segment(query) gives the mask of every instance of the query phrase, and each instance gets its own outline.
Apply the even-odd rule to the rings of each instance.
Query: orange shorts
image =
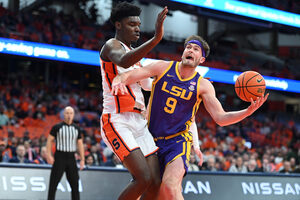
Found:
[[[101,134],[104,141],[107,146],[118,156],[121,161],[127,156],[134,150],[140,148],[145,157],[146,157],[156,152],[158,149],[151,134],[148,129],[146,121],[141,114],[133,112],[126,112],[122,113],[102,114],[101,121]]]

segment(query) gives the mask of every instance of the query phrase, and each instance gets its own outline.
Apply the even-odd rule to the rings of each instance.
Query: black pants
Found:
[[[55,195],[57,188],[57,186],[62,177],[64,172],[66,172],[66,176],[72,190],[72,200],[78,200],[80,199],[78,187],[78,182],[79,178],[78,171],[75,158],[74,153],[66,152],[61,152],[57,151],[54,156],[55,160],[51,170],[51,171],[48,194],[48,200],[53,200],[55,199]]]

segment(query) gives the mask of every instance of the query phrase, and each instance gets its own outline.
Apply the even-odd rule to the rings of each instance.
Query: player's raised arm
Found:
[[[216,97],[215,90],[213,86],[210,82],[210,81],[206,79],[202,79],[201,82],[200,93],[203,100],[204,105],[206,109],[217,124],[221,126],[225,126],[233,124],[238,122],[249,116],[257,110],[267,99],[269,95],[269,94],[266,95],[256,99],[255,101],[251,100],[251,104],[248,108],[238,111],[225,112],[221,104],[217,98]]]
[[[119,59],[120,59],[120,66],[125,67],[129,67],[141,60],[142,58],[146,56],[146,54],[152,50],[161,40],[163,36],[164,32],[163,24],[166,17],[166,15],[168,11],[167,7],[163,7],[165,8],[158,14],[156,22],[155,35],[149,40],[140,46],[127,53],[122,55]]]
[[[114,63],[124,68],[128,68],[138,62],[150,52],[161,40],[164,34],[164,30],[163,25],[168,10],[166,6],[158,15],[157,17],[154,36],[149,40],[144,43],[138,47],[128,52],[126,52],[124,48],[120,43],[118,40],[112,39],[108,41],[105,45],[102,50],[101,57],[108,59]],[[134,18],[129,18],[133,21],[129,23],[129,26],[133,27],[134,34],[138,37],[139,37],[140,33],[139,27],[141,22]],[[115,26],[117,30],[118,24],[115,25]],[[115,37],[119,40],[121,38]],[[131,44],[126,44],[129,45]]]

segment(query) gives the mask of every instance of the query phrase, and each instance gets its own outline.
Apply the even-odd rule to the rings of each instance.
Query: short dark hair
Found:
[[[116,21],[120,21],[124,18],[131,16],[139,16],[141,12],[141,8],[125,1],[126,2],[120,2],[112,9],[110,19],[111,22],[114,26]]]
[[[190,37],[186,38],[184,45],[184,47],[186,47],[187,43],[192,40],[198,40],[202,45],[204,49],[205,53],[205,57],[207,58],[210,52],[210,48],[207,42],[200,36],[196,35],[191,35],[193,36],[188,36]]]

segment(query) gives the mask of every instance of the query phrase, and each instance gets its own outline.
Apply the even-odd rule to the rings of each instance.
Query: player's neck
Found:
[[[183,65],[181,61],[178,66],[178,70],[179,74],[182,79],[186,79],[189,78],[194,75],[195,71],[195,67],[184,65]]]
[[[126,40],[126,37],[122,37],[122,35],[118,34],[117,35],[116,33],[115,38],[123,43],[128,47],[132,46],[131,45],[131,42]]]

